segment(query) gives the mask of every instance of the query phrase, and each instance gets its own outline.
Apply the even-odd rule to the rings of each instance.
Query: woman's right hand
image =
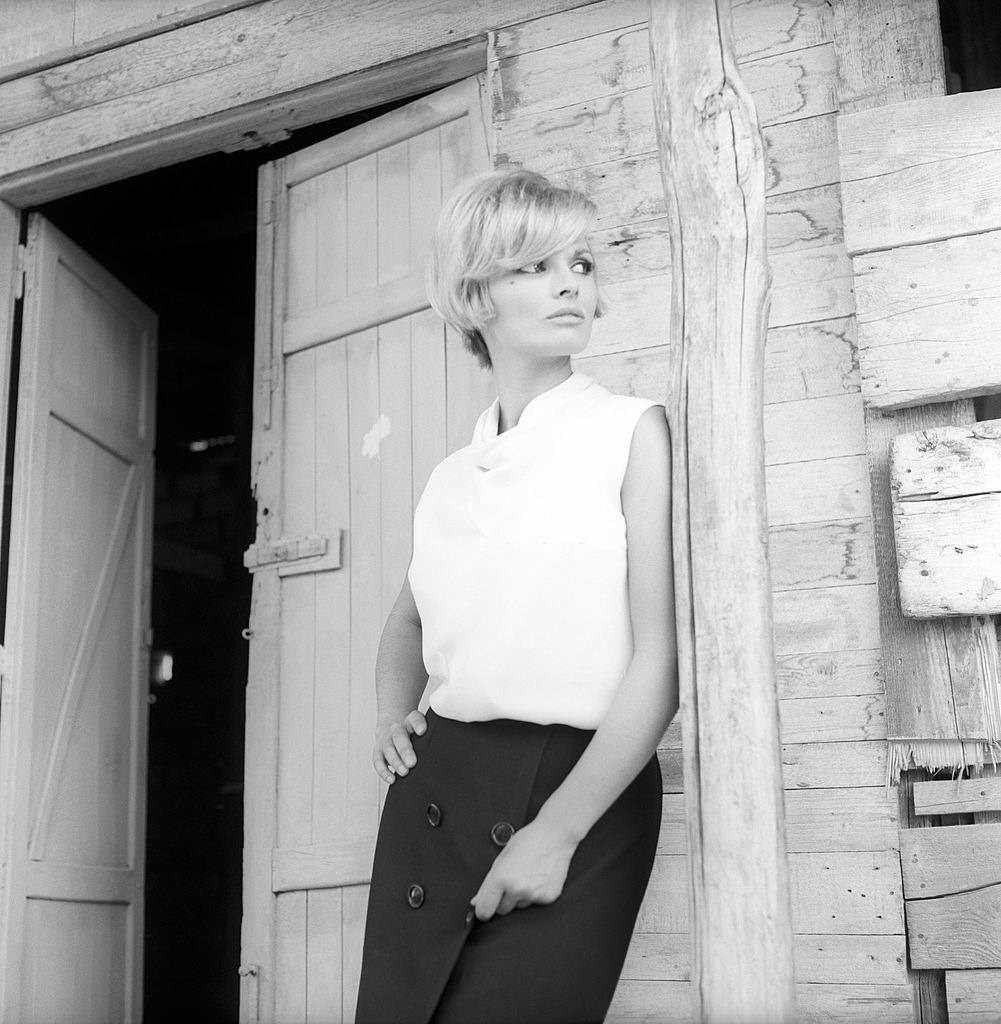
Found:
[[[375,743],[373,753],[373,763],[376,771],[383,780],[391,784],[397,775],[406,775],[416,764],[417,759],[410,738],[412,734],[423,735],[427,727],[425,716],[418,710],[413,710],[401,720],[396,716],[388,716],[380,717],[376,729]]]

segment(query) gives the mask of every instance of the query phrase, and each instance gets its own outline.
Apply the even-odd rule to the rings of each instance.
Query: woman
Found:
[[[663,405],[613,393],[571,367],[571,357],[585,350],[600,306],[589,236],[596,208],[579,192],[556,188],[540,175],[518,169],[488,172],[463,184],[445,201],[436,230],[428,276],[430,302],[493,376],[498,398],[479,416],[470,445],[448,456],[431,474],[414,516],[414,554],[401,592],[386,622],[375,669],[379,710],[373,764],[389,788],[380,825],[369,902],[357,1014],[358,1024],[571,1024],[605,1019],[653,863],[661,819],[661,781],[655,749],[678,704],[670,536],[670,450]],[[427,682],[427,715],[416,708]]]

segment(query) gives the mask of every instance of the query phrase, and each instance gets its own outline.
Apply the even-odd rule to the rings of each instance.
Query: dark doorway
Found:
[[[947,93],[976,91],[1001,87],[1001,5],[995,0],[939,0],[941,28],[943,38]]]
[[[239,966],[242,890],[244,731],[247,644],[242,634],[249,621],[251,578],[241,558],[254,539],[255,509],[250,489],[253,377],[257,168],[262,163],[371,119],[417,97],[408,98],[305,129],[267,149],[208,156],[41,206],[39,210],[159,314],[159,333],[153,587],[153,647],[172,656],[171,679],[150,679],[145,905],[144,1024],[236,1024],[239,1017]]]

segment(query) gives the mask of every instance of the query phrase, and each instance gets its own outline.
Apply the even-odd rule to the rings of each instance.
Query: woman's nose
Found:
[[[560,295],[576,295],[579,283],[575,274],[572,270],[567,270],[558,275],[557,286]]]

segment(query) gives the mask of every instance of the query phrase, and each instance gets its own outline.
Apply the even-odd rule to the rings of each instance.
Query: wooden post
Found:
[[[673,490],[679,650],[693,938],[692,985],[696,1020],[726,1024],[776,1024],[794,1019],[792,943],[767,544],[762,423],[764,350],[770,277],[766,255],[763,146],[752,99],[737,74],[729,0],[650,0],[651,71],[662,175],[669,209],[672,252],[671,379],[668,403],[674,462]]]

